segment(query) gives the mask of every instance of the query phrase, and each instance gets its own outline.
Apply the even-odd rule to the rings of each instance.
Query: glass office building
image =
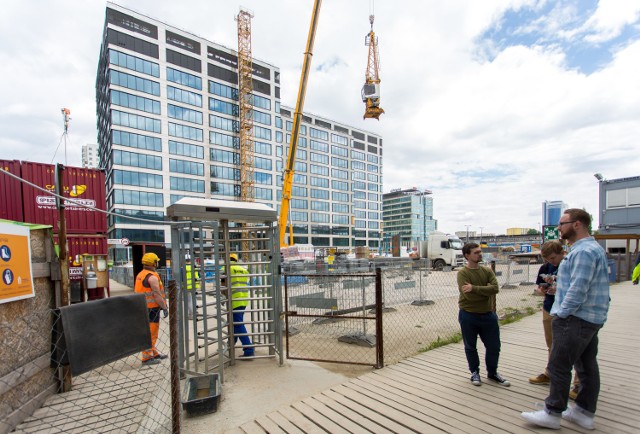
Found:
[[[158,222],[163,221],[166,207],[183,197],[240,200],[240,157],[237,52],[123,7],[108,2],[96,82],[99,166],[106,169],[107,207],[116,214],[145,218],[151,222],[134,221],[116,216],[109,216],[109,238],[122,238],[142,242],[169,242],[170,229]],[[325,118],[304,114],[301,127],[291,208],[296,243],[312,243],[319,247],[352,247],[362,245],[377,247],[380,241],[382,178],[382,139],[378,136]],[[280,73],[278,67],[254,58],[252,78],[255,201],[277,208],[281,199],[282,174],[292,122],[292,108],[280,108]]]
[[[543,226],[548,225],[557,225],[563,212],[568,208],[567,204],[561,201],[544,201],[542,204],[542,214]]]
[[[437,230],[437,221],[433,217],[433,200],[430,190],[420,190],[414,187],[410,189],[397,189],[383,195],[383,221],[384,243],[385,251],[390,248],[392,238],[397,235],[400,237],[400,245],[407,247],[417,247],[419,242],[427,239],[429,233]]]

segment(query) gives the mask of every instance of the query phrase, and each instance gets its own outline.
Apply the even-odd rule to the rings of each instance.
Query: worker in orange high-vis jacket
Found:
[[[156,270],[160,259],[155,253],[146,253],[142,258],[141,262],[143,266],[143,270],[136,277],[134,289],[136,293],[145,293],[149,317],[149,322],[152,347],[142,352],[142,365],[154,365],[167,358],[167,355],[161,354],[156,350],[156,343],[158,338],[159,330],[160,313],[162,312],[164,318],[168,317],[168,311],[166,302],[164,298],[164,290],[162,282]]]

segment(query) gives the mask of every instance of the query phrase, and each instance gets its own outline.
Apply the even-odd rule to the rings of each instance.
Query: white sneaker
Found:
[[[594,417],[585,414],[575,407],[569,406],[562,414],[562,418],[566,420],[574,423],[586,429],[591,430],[595,430],[594,423]]]
[[[521,413],[522,418],[531,423],[542,427],[554,429],[561,429],[561,418],[557,416],[554,416],[548,413],[544,410],[538,410],[540,411],[524,412]]]

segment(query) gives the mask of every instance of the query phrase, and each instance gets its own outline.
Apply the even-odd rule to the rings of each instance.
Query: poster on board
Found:
[[[32,297],[35,296],[32,276],[30,238],[30,231],[28,227],[16,225],[8,223],[0,223],[0,303],[5,303]]]

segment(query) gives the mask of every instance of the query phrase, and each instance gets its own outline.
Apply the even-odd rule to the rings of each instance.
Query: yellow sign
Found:
[[[29,228],[22,226],[6,223],[0,223],[0,303],[4,303],[29,298],[35,296],[32,278],[31,257],[31,253],[29,235]]]

